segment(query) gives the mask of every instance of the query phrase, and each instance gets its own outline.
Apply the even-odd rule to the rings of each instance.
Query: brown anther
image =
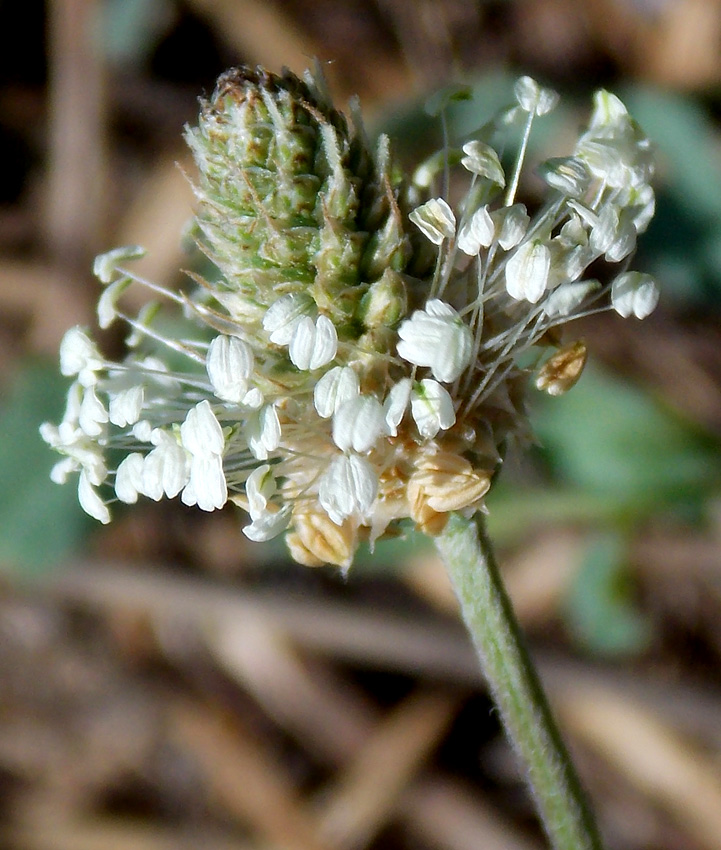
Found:
[[[584,341],[580,340],[565,346],[547,360],[539,371],[535,382],[538,389],[543,390],[552,396],[560,396],[576,384],[581,374],[587,360],[587,349]]]

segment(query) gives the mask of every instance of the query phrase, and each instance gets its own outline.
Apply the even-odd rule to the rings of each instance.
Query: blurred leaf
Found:
[[[453,103],[471,100],[473,97],[472,89],[468,86],[458,85],[450,85],[437,92],[428,99],[425,104],[425,112],[432,117],[436,117],[440,115]]]
[[[655,217],[647,233],[641,241],[641,265],[646,266],[662,279],[665,289],[684,301],[704,302],[717,309],[721,285],[721,164],[718,154],[718,127],[702,104],[688,96],[639,87],[635,87],[624,93],[624,99],[631,113],[657,147],[659,163],[659,193]]]
[[[617,522],[627,515],[626,506],[618,502],[612,495],[592,494],[577,487],[553,484],[530,488],[508,480],[501,474],[498,482],[494,484],[487,498],[489,514],[487,520],[490,534],[495,543],[501,545],[510,545],[540,526],[562,523],[577,523],[598,525]]]
[[[136,64],[145,60],[152,50],[162,33],[166,31],[176,16],[176,10],[170,0],[105,0],[102,9],[103,20],[102,33],[102,46],[104,54],[111,62],[122,62]]]
[[[564,608],[565,621],[573,637],[586,649],[598,655],[626,655],[639,652],[647,647],[652,636],[650,624],[632,604],[630,583],[624,567],[625,543],[620,535],[609,533],[595,538],[590,546],[575,578]]]
[[[721,459],[718,447],[698,434],[695,430],[636,388],[597,370],[589,369],[575,388],[561,398],[540,400],[533,419],[536,432],[552,469],[566,481],[593,494],[611,497],[634,514],[666,503],[701,499],[721,481]]]
[[[0,555],[1,565],[31,570],[50,566],[58,562],[80,543],[91,523],[78,505],[76,488],[71,485],[59,486],[49,480],[50,469],[59,458],[40,438],[37,427],[45,420],[59,421],[64,407],[66,387],[54,363],[27,364],[4,394],[0,415]]]

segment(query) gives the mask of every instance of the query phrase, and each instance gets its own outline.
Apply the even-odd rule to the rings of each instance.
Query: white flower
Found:
[[[78,497],[80,505],[87,514],[104,524],[110,523],[110,514],[107,506],[100,497],[94,488],[89,479],[85,469],[80,470],[78,489]]]
[[[275,406],[270,403],[248,417],[245,427],[245,435],[250,450],[255,458],[262,460],[267,459],[269,454],[278,448],[281,436],[281,426]]]
[[[131,278],[127,277],[122,277],[105,288],[98,301],[97,308],[98,323],[100,328],[106,329],[110,326],[117,316],[116,303],[119,298],[132,282]]]
[[[269,464],[264,464],[253,470],[246,483],[246,494],[248,502],[248,512],[253,519],[260,517],[266,512],[269,501],[276,492],[276,482]]]
[[[157,502],[165,495],[169,498],[176,497],[187,483],[189,478],[189,463],[190,455],[177,441],[173,435],[161,429],[153,429],[149,440],[157,447],[145,456],[142,471],[141,486],[137,490]],[[132,483],[137,479],[131,478]]]
[[[399,426],[404,416],[410,402],[412,382],[410,378],[403,378],[393,385],[383,406],[387,428],[391,436],[397,436]]]
[[[57,483],[64,483],[70,473],[84,470],[90,484],[98,487],[107,478],[107,470],[100,445],[83,431],[78,425],[83,389],[78,383],[74,383],[69,389],[65,415],[59,427],[47,422],[40,426],[40,434],[43,440],[54,449],[67,457],[52,468],[51,479]]]
[[[543,310],[549,317],[570,316],[581,304],[590,293],[600,287],[599,281],[594,280],[566,283],[551,292],[543,304]]]
[[[206,360],[206,369],[215,394],[221,400],[237,404],[243,402],[248,392],[248,380],[252,372],[254,364],[254,358],[252,350],[248,343],[236,337],[220,335],[210,343]]]
[[[536,81],[527,76],[522,76],[517,81],[514,87],[514,93],[521,108],[526,112],[541,116],[551,111],[557,104],[559,97],[557,93],[550,89],[540,87]]]
[[[97,378],[95,373],[103,369],[104,361],[94,343],[80,327],[76,326],[66,332],[61,342],[60,349],[60,370],[65,377],[77,376],[80,383],[84,386],[89,386],[95,383]]]
[[[193,455],[204,456],[208,454],[222,455],[224,447],[224,439],[222,429],[208,401],[204,400],[189,410],[180,428],[181,441],[184,448]]]
[[[141,384],[135,384],[110,395],[108,414],[111,423],[122,428],[137,422],[142,411],[145,393],[145,387]]]
[[[227,485],[223,470],[222,459],[219,455],[209,453],[202,455],[192,455],[190,462],[190,470],[189,479],[181,494],[181,501],[188,506],[197,505],[201,510],[210,511],[222,508],[227,500]]]
[[[452,239],[455,234],[456,222],[455,215],[445,200],[437,197],[428,201],[411,212],[409,218],[422,232],[430,241],[437,245],[441,245],[444,239]]]
[[[94,386],[90,386],[85,389],[79,411],[78,422],[80,428],[88,437],[99,437],[103,432],[103,427],[109,420],[108,412],[103,404],[97,396]]]
[[[371,449],[386,431],[385,414],[382,406],[373,396],[359,395],[341,405],[334,415],[332,433],[335,444],[343,451],[353,450],[359,453],[365,453]]]
[[[463,145],[463,151],[465,155],[461,160],[461,164],[467,169],[473,173],[487,178],[500,187],[505,186],[505,176],[498,155],[494,149],[485,143],[474,140]]]
[[[434,438],[440,430],[448,430],[456,421],[452,398],[445,388],[435,381],[429,379],[425,379],[413,387],[411,398],[411,412],[414,420],[422,437],[429,439]]]
[[[153,428],[152,427],[152,423],[147,419],[142,419],[133,425],[131,432],[132,436],[140,443],[145,443],[150,442]]]
[[[286,530],[292,517],[292,505],[286,505],[274,512],[269,510],[255,517],[250,525],[245,526],[242,530],[245,535],[251,540],[255,542],[264,542],[274,538]]]
[[[208,401],[204,400],[190,410],[180,428],[182,446],[190,455],[188,480],[181,494],[181,499],[185,505],[196,505],[203,510],[211,511],[224,505],[227,500],[227,486],[223,470],[222,457],[224,446],[224,438],[222,429]]]
[[[297,325],[303,318],[311,315],[315,308],[313,300],[305,294],[287,294],[278,299],[267,311],[263,319],[263,327],[269,334],[270,341],[278,345],[289,345],[293,337]]]
[[[539,173],[546,183],[564,194],[574,198],[580,198],[584,196],[591,182],[591,175],[585,163],[577,157],[560,157],[547,160],[539,166]]]
[[[308,316],[302,317],[295,326],[289,349],[289,355],[292,363],[302,371],[311,371],[319,368],[329,363],[335,358],[337,350],[337,333],[334,325],[328,317],[320,315],[315,322]]]
[[[509,207],[503,207],[493,212],[492,216],[498,235],[498,243],[505,251],[509,251],[521,242],[527,231],[530,221],[524,204],[515,204]]]
[[[131,245],[114,249],[102,254],[98,255],[95,259],[93,267],[93,274],[104,284],[110,284],[117,273],[118,264],[128,260],[138,259],[144,257],[146,253],[145,249],[141,246],[137,245]]]
[[[475,211],[468,221],[460,229],[458,237],[458,248],[470,257],[479,253],[481,247],[488,247],[492,244],[495,233],[495,225],[488,210],[488,206],[484,205]]]
[[[414,365],[430,367],[435,379],[445,382],[451,382],[460,376],[464,369],[469,365],[472,354],[473,340],[471,330],[451,306],[437,299],[427,302],[424,310],[415,311],[411,318],[401,324],[398,333],[401,340],[397,346],[398,355]]]
[[[650,275],[634,271],[629,271],[620,275],[613,281],[611,291],[612,305],[616,312],[624,318],[634,315],[637,319],[642,319],[650,315],[658,304],[659,296],[659,291],[656,283]]]
[[[615,95],[602,89],[594,93],[594,109],[589,121],[588,130],[593,133],[614,133],[630,119],[627,109],[621,100]]]
[[[314,405],[318,415],[325,419],[331,418],[343,403],[359,395],[360,389],[358,377],[354,369],[348,366],[335,366],[320,378],[314,389]]]
[[[346,518],[356,515],[363,517],[369,512],[377,493],[377,478],[372,466],[368,461],[356,455],[341,455],[334,460],[322,477],[319,488],[319,502],[335,525],[341,525]]]
[[[117,468],[115,480],[115,491],[119,500],[128,504],[136,504],[139,493],[144,493],[143,475],[145,459],[141,453],[135,452],[126,456]]]
[[[505,271],[506,287],[508,294],[516,300],[524,300],[534,303],[538,302],[546,289],[550,270],[550,251],[544,243],[538,240],[530,240],[519,247],[506,263]]]

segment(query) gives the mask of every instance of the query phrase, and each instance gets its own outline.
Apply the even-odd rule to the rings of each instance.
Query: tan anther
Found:
[[[535,381],[537,389],[546,391],[550,396],[560,396],[576,384],[581,374],[587,360],[587,349],[585,343],[580,340],[565,346],[547,360],[539,371]]]
[[[350,566],[357,543],[357,533],[356,528],[352,520],[347,520],[340,526],[336,525],[320,508],[318,512],[294,513],[293,523],[300,542],[307,552],[322,563],[334,564],[346,568]]]
[[[291,532],[286,534],[285,541],[291,556],[297,563],[310,567],[317,567],[321,566],[325,563],[316,557],[306,548],[297,532]]]
[[[444,530],[448,520],[448,514],[439,512],[430,507],[425,489],[420,482],[412,479],[409,483],[407,488],[410,515],[420,531],[431,536],[436,536]]]
[[[440,452],[422,461],[417,472],[412,475],[410,487],[419,488],[423,491],[428,507],[438,512],[443,513],[478,506],[490,487],[491,474],[484,470],[474,470],[469,461],[459,455],[447,452]]]

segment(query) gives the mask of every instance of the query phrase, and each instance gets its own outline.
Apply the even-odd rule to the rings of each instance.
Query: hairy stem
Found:
[[[581,786],[553,718],[537,674],[527,651],[509,599],[503,586],[482,516],[476,521],[454,515],[442,535],[436,538],[436,545],[445,563],[461,606],[464,621],[473,639],[483,670],[500,713],[506,733],[523,764],[544,827],[555,850],[602,850],[601,840]]]

